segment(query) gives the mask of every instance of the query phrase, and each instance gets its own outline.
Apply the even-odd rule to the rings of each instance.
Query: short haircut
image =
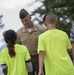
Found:
[[[57,20],[55,16],[52,12],[49,12],[45,14],[43,18],[43,22],[47,21],[49,23],[55,23]]]
[[[20,10],[19,17],[20,19],[24,19],[28,14],[29,16],[29,14],[24,8]]]

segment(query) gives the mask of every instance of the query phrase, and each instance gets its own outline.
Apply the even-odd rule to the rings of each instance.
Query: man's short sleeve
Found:
[[[44,42],[41,36],[39,36],[38,41],[38,53],[41,51],[45,51],[45,47]]]

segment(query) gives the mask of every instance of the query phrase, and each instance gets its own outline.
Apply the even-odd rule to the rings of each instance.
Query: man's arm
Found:
[[[40,51],[39,54],[39,74],[37,75],[44,75],[43,69],[43,65],[44,61],[45,53],[44,51]]]
[[[16,43],[21,44],[20,38],[18,32],[17,34],[17,38]]]

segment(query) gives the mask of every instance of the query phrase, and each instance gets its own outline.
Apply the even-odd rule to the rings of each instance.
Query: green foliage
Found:
[[[47,12],[49,11],[54,13],[56,16],[59,22],[57,25],[57,28],[62,30],[66,32],[68,35],[69,36],[72,23],[74,22],[74,10],[73,12],[74,8],[74,0],[46,0],[42,1],[39,1],[43,3],[43,5],[35,10],[33,11],[33,15],[36,15],[37,13],[41,14],[37,17],[36,18],[36,19],[39,23],[41,26],[43,24],[42,19],[41,21],[42,17],[42,15],[43,15]],[[38,19],[40,16],[41,19]],[[34,18],[34,20],[35,20],[35,19]]]

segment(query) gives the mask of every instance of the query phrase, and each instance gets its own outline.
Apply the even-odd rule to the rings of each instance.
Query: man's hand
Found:
[[[38,75],[44,75],[44,72],[43,71],[39,71]]]

